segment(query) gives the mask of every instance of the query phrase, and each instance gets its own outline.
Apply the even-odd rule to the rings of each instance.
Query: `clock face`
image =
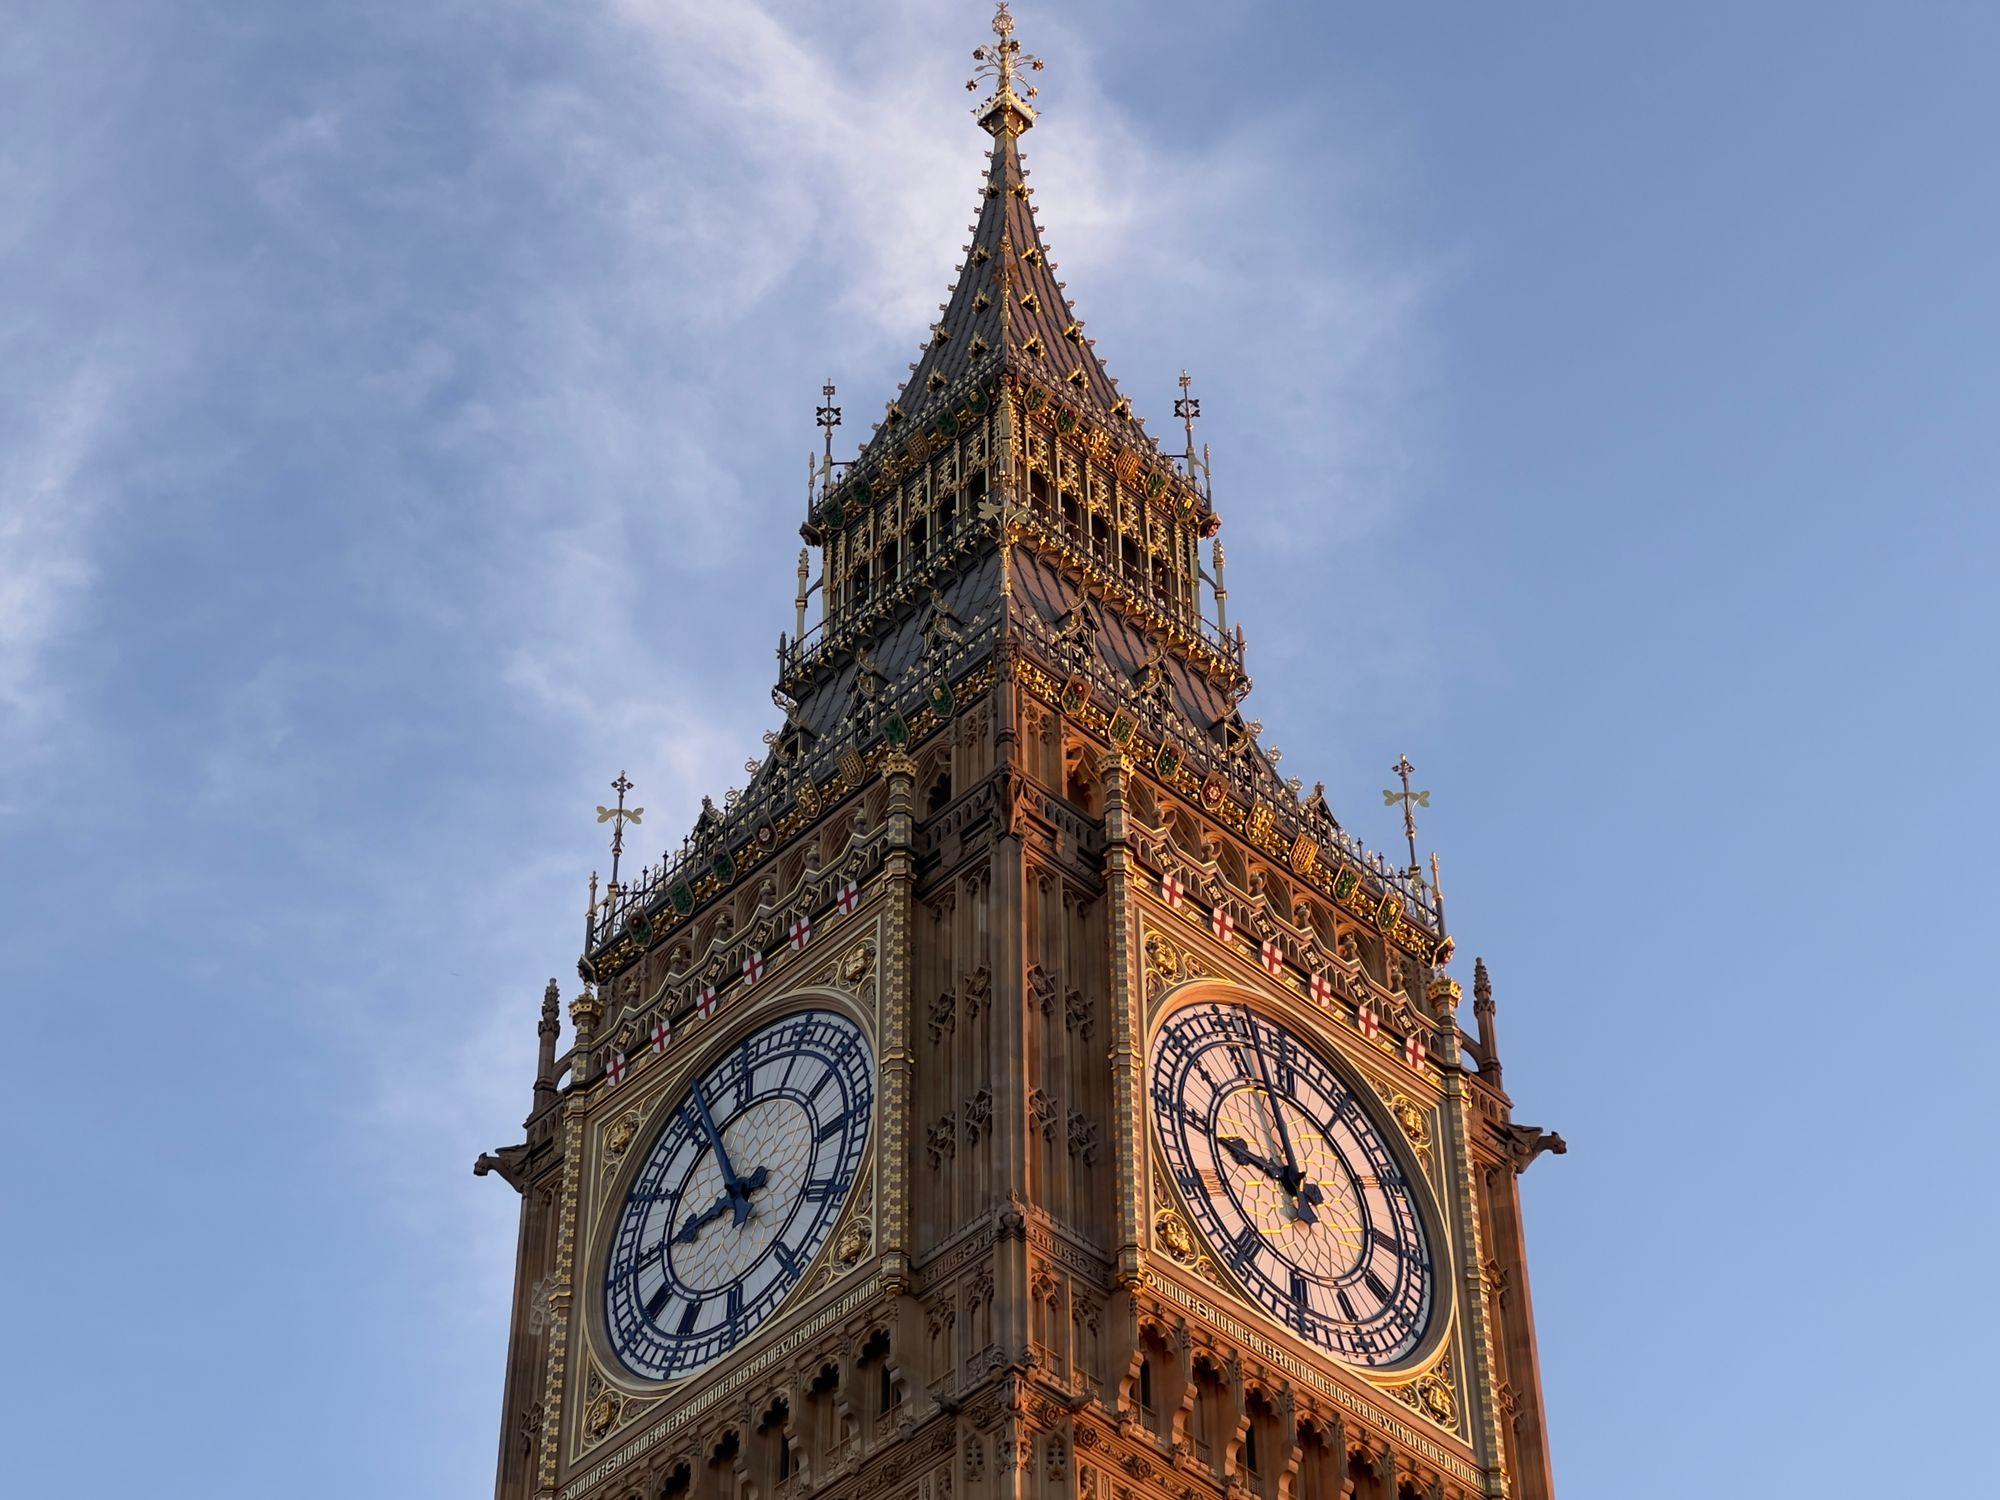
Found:
[[[1384,1367],[1406,1358],[1422,1340],[1433,1314],[1435,1274],[1430,1247],[1411,1181],[1355,1092],[1303,1037],[1244,1006],[1200,1002],[1172,1013],[1156,1037],[1150,1071],[1151,1098],[1166,1163],[1199,1226],[1240,1283],[1276,1320],[1349,1364]]]
[[[606,1324],[619,1357],[635,1375],[672,1381],[693,1374],[724,1356],[776,1310],[823,1246],[851,1189],[867,1138],[872,1113],[874,1064],[867,1041],[855,1023],[828,1011],[808,1011],[785,1016],[748,1036],[692,1082],[688,1093],[671,1104],[667,1118],[626,1196],[611,1247],[605,1283]]]

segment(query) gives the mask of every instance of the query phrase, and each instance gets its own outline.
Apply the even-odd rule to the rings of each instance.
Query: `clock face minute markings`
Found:
[[[682,1378],[719,1359],[779,1306],[822,1246],[854,1182],[872,1115],[872,1056],[858,1028],[841,1016],[822,1010],[783,1017],[750,1036],[694,1080],[679,1106],[669,1111],[655,1143],[627,1195],[607,1267],[604,1296],[607,1323],[620,1358],[636,1374],[661,1381]]]
[[[1275,1320],[1348,1362],[1383,1366],[1407,1356],[1429,1326],[1435,1279],[1424,1229],[1408,1181],[1353,1092],[1299,1037],[1244,1007],[1197,1003],[1171,1015],[1155,1041],[1150,1092],[1168,1165],[1194,1216],[1247,1290]]]

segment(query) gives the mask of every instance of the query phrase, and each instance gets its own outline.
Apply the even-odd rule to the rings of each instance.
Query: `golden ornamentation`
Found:
[[[589,1405],[586,1416],[587,1427],[592,1437],[602,1437],[616,1422],[620,1413],[622,1403],[615,1393],[605,1392]]]
[[[1192,1233],[1180,1216],[1172,1210],[1162,1210],[1156,1216],[1154,1224],[1155,1239],[1173,1260],[1186,1265],[1193,1265],[1199,1256]]]
[[[875,958],[875,951],[872,943],[863,941],[851,947],[842,961],[840,972],[842,980],[851,986],[860,983],[872,970]]]
[[[1386,1100],[1395,1119],[1415,1148],[1421,1152],[1427,1152],[1432,1143],[1427,1114],[1417,1103],[1401,1092],[1391,1092]]]
[[[638,1133],[640,1118],[638,1110],[631,1110],[617,1119],[608,1129],[606,1137],[606,1152],[613,1157],[619,1157],[627,1150]]]
[[[852,1268],[867,1252],[871,1236],[871,1230],[865,1218],[858,1216],[849,1221],[838,1237],[834,1247],[834,1260],[844,1268]]]
[[[1408,1383],[1390,1388],[1389,1393],[1397,1400],[1445,1430],[1456,1430],[1458,1416],[1456,1390],[1450,1358],[1446,1356],[1432,1368]]]

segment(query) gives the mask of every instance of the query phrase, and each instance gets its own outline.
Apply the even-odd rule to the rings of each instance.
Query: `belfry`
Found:
[[[911,374],[855,457],[835,459],[833,390],[819,416],[829,438],[805,522],[798,618],[781,644],[773,728],[752,777],[661,860],[593,892],[566,1047],[558,986],[547,988],[526,1139],[480,1159],[523,1197],[496,1492],[500,1500],[778,1500],[782,1497],[1455,1500],[1552,1494],[1516,1175],[1561,1138],[1511,1120],[1483,963],[1466,1025],[1437,883],[1420,865],[1412,820],[1409,865],[1360,847],[1318,790],[1285,780],[1245,714],[1244,637],[1227,629],[1218,515],[1185,381],[1177,405],[1186,451],[1165,452],[1107,373],[1046,252],[1020,147],[1037,114],[1006,4],[976,57],[989,92],[976,117],[993,141],[969,249]],[[621,772],[613,834],[638,821]]]

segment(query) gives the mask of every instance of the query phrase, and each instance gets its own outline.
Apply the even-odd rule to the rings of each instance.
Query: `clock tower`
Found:
[[[1561,1138],[1512,1122],[1483,964],[1465,1006],[1435,880],[1382,856],[1347,834],[1322,793],[1282,779],[1247,718],[1243,636],[1227,629],[1218,518],[1183,379],[1184,452],[1165,453],[1106,372],[1047,255],[1021,150],[1037,91],[1004,3],[978,57],[991,150],[968,254],[907,381],[854,458],[835,461],[831,433],[802,533],[818,559],[823,618],[806,628],[810,550],[774,696],[781,718],[749,783],[657,862],[594,893],[565,1047],[559,988],[548,986],[526,1140],[480,1159],[523,1196],[496,1494],[499,1500],[1127,1497],[1548,1497],[1551,1486],[1516,1175]]]

